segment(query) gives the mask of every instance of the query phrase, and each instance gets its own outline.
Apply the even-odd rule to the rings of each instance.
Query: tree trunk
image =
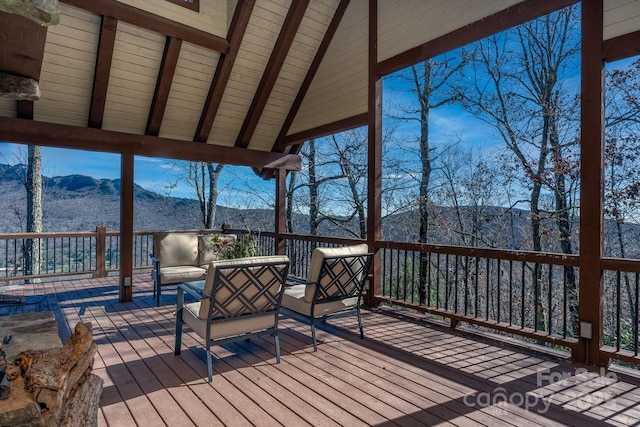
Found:
[[[28,167],[26,184],[27,198],[27,233],[41,233],[43,216],[42,211],[42,161],[41,146],[28,145]],[[27,239],[25,250],[25,275],[35,275],[40,273],[40,269],[42,257],[41,251],[42,247],[41,238]],[[37,281],[35,279],[31,279],[32,283]]]

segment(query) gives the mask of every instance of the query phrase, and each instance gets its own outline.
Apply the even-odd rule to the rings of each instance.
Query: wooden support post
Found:
[[[120,232],[120,302],[128,302],[132,300],[133,255],[133,246],[134,190],[134,156],[131,154],[121,154],[121,199]]]
[[[281,235],[286,232],[286,170],[282,169],[276,169],[276,189],[275,212],[275,254],[282,255],[286,254],[285,241],[281,236]]]
[[[581,185],[580,198],[580,249],[579,264],[580,272],[579,295],[579,321],[591,324],[592,335],[590,339],[580,337],[580,345],[576,356],[579,362],[603,366],[609,361],[600,359],[599,349],[602,345],[603,319],[603,291],[601,261],[603,254],[603,184],[604,152],[603,115],[604,67],[602,51],[603,7],[602,0],[582,3],[582,45],[589,48],[582,51],[581,106],[581,168],[580,181]]]
[[[103,224],[96,227],[96,270],[94,274],[94,278],[107,277],[106,258],[106,228]]]
[[[378,22],[377,17],[378,13],[377,0],[369,0],[369,39],[368,116],[368,174],[367,239],[369,250],[375,252],[370,269],[371,277],[366,297],[368,305],[374,305],[374,296],[380,294],[380,283],[381,259],[380,254],[375,247],[376,242],[381,239],[381,197],[382,175],[382,79],[377,73],[377,30]]]

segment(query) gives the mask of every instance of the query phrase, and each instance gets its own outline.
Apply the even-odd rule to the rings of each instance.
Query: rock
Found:
[[[16,76],[8,73],[0,72],[0,96],[14,98],[18,100],[30,100],[32,101],[39,100],[41,95],[38,82],[31,78]]]
[[[0,10],[11,13],[23,16],[43,26],[54,25],[59,24],[60,14],[58,0],[0,0]]]

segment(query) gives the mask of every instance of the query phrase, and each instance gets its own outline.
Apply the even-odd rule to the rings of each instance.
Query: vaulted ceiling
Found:
[[[376,74],[383,75],[439,53],[572,3],[568,0],[504,0],[482,1],[448,0],[379,0],[377,37],[371,38],[369,30],[369,0],[199,0],[199,11],[194,11],[166,0],[60,0],[60,24],[44,27],[17,15],[0,12],[0,72],[32,78],[39,82],[41,94],[37,101],[0,97],[0,140],[114,152],[249,165],[259,170],[275,168],[294,169],[300,166],[296,154],[304,140],[368,123],[369,44],[376,42]],[[640,30],[638,1],[606,0],[604,36],[606,40]]]

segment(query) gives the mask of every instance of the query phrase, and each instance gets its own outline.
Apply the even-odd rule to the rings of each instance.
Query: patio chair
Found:
[[[212,346],[251,338],[259,335],[270,334],[274,336],[277,363],[281,362],[278,333],[278,320],[281,300],[289,266],[289,259],[285,256],[264,256],[258,257],[213,261],[209,265],[201,299],[191,303],[184,304],[184,285],[179,285],[176,318],[175,355],[179,355],[181,350],[182,326],[183,321],[205,341],[209,382],[212,382]]]
[[[308,276],[306,281],[286,287],[283,297],[282,306],[310,323],[314,350],[317,351],[316,327],[317,322],[325,322],[331,318],[353,314],[357,315],[360,337],[364,338],[360,307],[362,297],[367,279],[369,268],[373,254],[368,252],[368,244],[362,244],[335,248],[316,248],[312,255]],[[289,282],[301,282],[294,278],[289,278]]]

